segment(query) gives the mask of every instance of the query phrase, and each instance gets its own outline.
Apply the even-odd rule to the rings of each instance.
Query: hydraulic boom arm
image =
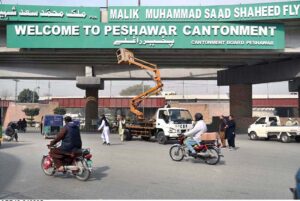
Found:
[[[158,94],[162,89],[163,85],[161,81],[160,72],[155,64],[150,63],[137,58],[135,58],[133,53],[126,49],[121,48],[119,49],[118,49],[116,53],[117,55],[118,64],[129,64],[129,65],[133,64],[143,69],[148,70],[154,73],[154,77],[153,78],[156,83],[156,86],[151,88],[145,92],[134,97],[130,102],[130,111],[136,115],[139,120],[143,120],[144,116],[143,112],[139,111],[138,108],[139,105],[144,99],[153,94]]]

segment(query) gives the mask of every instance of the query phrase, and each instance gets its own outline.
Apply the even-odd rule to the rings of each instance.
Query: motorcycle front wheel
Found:
[[[45,174],[46,175],[48,176],[52,176],[55,172],[55,166],[54,168],[53,164],[51,164],[49,168],[45,169],[44,167],[46,163],[52,163],[51,160],[50,162],[47,156],[43,156],[41,163],[41,167],[43,171]]]
[[[205,158],[205,163],[209,164],[210,165],[215,165],[219,162],[220,158],[220,156],[218,152],[214,147],[210,147],[206,152],[210,155],[207,156],[207,158]]]
[[[77,167],[81,168],[80,169],[80,171],[76,174],[76,178],[81,181],[85,181],[89,179],[91,172],[89,171],[87,162],[84,158],[84,160],[80,160],[76,162]]]
[[[184,155],[184,150],[181,145],[174,145],[170,148],[169,153],[169,154],[172,160],[177,161],[181,161],[184,157],[185,153]]]

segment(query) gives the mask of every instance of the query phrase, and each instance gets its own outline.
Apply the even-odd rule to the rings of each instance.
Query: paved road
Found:
[[[20,142],[4,142],[0,150],[0,199],[20,199],[24,198],[31,199],[252,199],[291,199],[292,195],[287,188],[295,185],[295,174],[300,166],[300,154],[299,143],[284,144],[276,141],[249,141],[246,135],[239,135],[236,143],[239,149],[235,151],[223,150],[224,157],[219,165],[210,166],[198,161],[191,159],[180,162],[174,162],[169,158],[168,151],[171,144],[165,145],[160,145],[154,142],[146,142],[139,140],[121,143],[117,135],[111,135],[112,146],[103,146],[97,134],[83,134],[82,138],[85,147],[90,147],[93,155],[94,171],[90,180],[83,182],[76,180],[73,176],[59,175],[51,177],[44,175],[40,168],[41,156],[48,151],[46,145],[49,140],[43,139],[41,135],[33,133],[20,134]]]

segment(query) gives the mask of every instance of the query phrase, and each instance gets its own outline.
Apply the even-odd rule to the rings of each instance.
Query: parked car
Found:
[[[295,139],[298,142],[300,142],[300,127],[299,125],[289,126],[282,126],[281,123],[280,118],[277,116],[265,116],[257,119],[254,123],[249,126],[248,131],[249,139],[254,140],[262,138],[267,140],[271,138],[277,138],[277,139],[282,141],[282,142],[286,143],[291,141],[291,139]]]

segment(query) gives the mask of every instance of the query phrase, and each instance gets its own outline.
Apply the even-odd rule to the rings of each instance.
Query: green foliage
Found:
[[[30,116],[30,118],[28,118],[29,122],[28,122],[32,127],[32,125],[34,118],[32,117],[39,115],[39,113],[40,109],[38,108],[26,108],[22,111],[24,112],[26,116]]]
[[[122,90],[120,93],[120,95],[124,96],[128,96],[137,95],[142,93],[150,89],[151,87],[148,85],[144,85],[144,90],[143,87],[143,83],[139,84],[134,85]]]
[[[66,113],[66,109],[61,107],[57,107],[53,110],[54,114],[62,115],[65,115]]]
[[[19,93],[18,97],[18,101],[22,103],[33,103],[31,102],[37,103],[39,99],[39,97],[37,93],[37,92],[34,91],[34,92],[29,89],[25,89]]]
[[[40,109],[38,108],[26,108],[22,111],[27,115],[25,116],[32,116],[30,117],[35,116],[39,115],[39,113]]]

